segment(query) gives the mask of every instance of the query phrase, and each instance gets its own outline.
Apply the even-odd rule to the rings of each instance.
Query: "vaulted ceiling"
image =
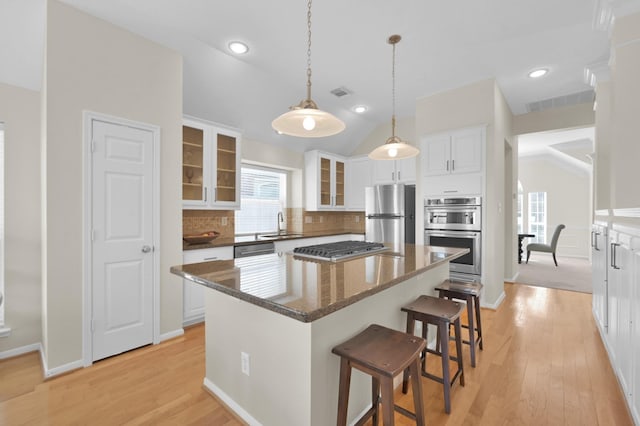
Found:
[[[584,77],[585,66],[607,60],[609,55],[608,33],[593,27],[606,0],[540,0],[533,2],[506,0],[477,1],[473,0],[431,2],[422,0],[324,0],[313,2],[312,31],[313,97],[320,107],[340,117],[347,125],[347,131],[333,137],[310,140],[278,135],[270,128],[272,120],[305,97],[306,69],[306,2],[299,0],[256,1],[238,0],[222,2],[206,0],[61,0],[72,6],[181,52],[184,58],[184,113],[239,128],[249,138],[302,151],[315,147],[347,155],[376,127],[391,120],[391,47],[385,42],[390,34],[400,34],[404,38],[397,47],[396,75],[398,117],[414,116],[417,99],[484,79],[495,78],[515,115],[525,113],[529,103],[591,90]],[[0,48],[7,53],[0,68],[0,81],[37,90],[41,81],[44,26],[44,0],[0,0],[3,11],[0,15]],[[235,57],[226,47],[234,39],[249,44],[249,53]],[[624,12],[640,10],[637,0],[615,0],[611,3]],[[534,80],[526,74],[537,67],[549,68],[548,76]],[[329,92],[340,87],[348,89],[350,95],[338,98]],[[351,109],[356,105],[365,105],[370,109],[360,116]]]

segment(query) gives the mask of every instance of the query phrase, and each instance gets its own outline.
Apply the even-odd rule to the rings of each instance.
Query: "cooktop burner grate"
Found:
[[[367,254],[372,254],[389,249],[381,243],[359,241],[341,241],[332,243],[320,244],[302,247],[298,247],[293,250],[294,255],[318,259],[334,261]]]

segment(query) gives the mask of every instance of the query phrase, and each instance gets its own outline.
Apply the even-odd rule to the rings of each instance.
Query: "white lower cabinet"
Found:
[[[600,250],[593,250],[593,314],[600,325],[601,334],[607,346],[611,363],[622,389],[635,423],[640,425],[640,228],[614,224],[610,228],[593,226],[592,247],[596,245]],[[606,285],[602,287],[601,282],[604,275],[602,265],[606,261]],[[600,241],[608,241],[607,248],[600,245]],[[602,237],[608,233],[608,240]]]
[[[204,310],[205,288],[201,285],[197,284],[185,279],[183,282],[183,326],[184,326],[204,321]],[[233,246],[223,247],[194,250],[188,250],[183,252],[183,264],[197,263],[215,260],[228,260],[233,259]]]
[[[632,380],[633,384],[631,390],[631,410],[635,423],[640,425],[640,242],[636,241],[633,254],[633,266],[634,271],[632,283],[633,283],[631,308],[632,323],[631,332],[632,352],[631,356],[632,362]]]
[[[603,333],[606,333],[608,328],[607,295],[608,246],[608,238],[606,225],[598,224],[594,224],[592,228],[591,240],[592,254],[592,299],[594,316],[600,327]]]

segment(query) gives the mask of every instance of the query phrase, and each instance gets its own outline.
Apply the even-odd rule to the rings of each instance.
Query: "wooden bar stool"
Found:
[[[351,372],[352,367],[372,376],[372,407],[360,418],[356,424],[360,425],[373,416],[373,425],[378,426],[379,402],[383,405],[383,426],[394,425],[394,410],[415,420],[417,425],[421,426],[425,424],[421,381],[419,377],[419,369],[420,355],[426,346],[426,341],[421,338],[374,324],[359,334],[345,342],[333,348],[332,352],[341,357],[337,421],[338,426],[346,425]],[[415,413],[411,413],[407,410],[394,404],[393,399],[393,378],[408,368],[413,376],[412,384]]]
[[[426,341],[428,329],[427,325],[432,324],[437,327],[440,339],[440,351],[426,348],[422,361],[422,375],[439,383],[443,384],[445,409],[446,413],[450,413],[451,408],[450,399],[450,393],[451,387],[459,377],[461,386],[464,386],[464,373],[462,359],[462,350],[460,316],[463,311],[464,307],[461,303],[429,296],[423,295],[400,309],[407,313],[407,333],[413,335],[416,321],[422,321],[422,336]],[[441,356],[443,376],[439,377],[426,372],[426,352]],[[455,331],[456,357],[449,355],[449,327],[453,323]],[[449,364],[450,359],[456,361],[458,369],[451,379]],[[407,380],[409,372],[405,371],[402,393],[407,393]]]
[[[472,367],[476,367],[476,345],[479,345],[480,350],[483,350],[483,343],[480,304],[480,296],[483,285],[478,282],[463,282],[450,280],[446,280],[435,288],[439,293],[439,298],[456,299],[465,301],[467,308],[468,324],[463,324],[460,326],[469,330],[469,341],[463,339],[463,343],[470,345],[470,355]]]

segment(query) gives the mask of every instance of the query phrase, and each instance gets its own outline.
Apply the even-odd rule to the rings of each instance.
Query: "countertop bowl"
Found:
[[[208,243],[212,241],[218,237],[220,233],[216,231],[208,231],[202,233],[190,235],[184,235],[183,240],[189,244],[199,244]]]

